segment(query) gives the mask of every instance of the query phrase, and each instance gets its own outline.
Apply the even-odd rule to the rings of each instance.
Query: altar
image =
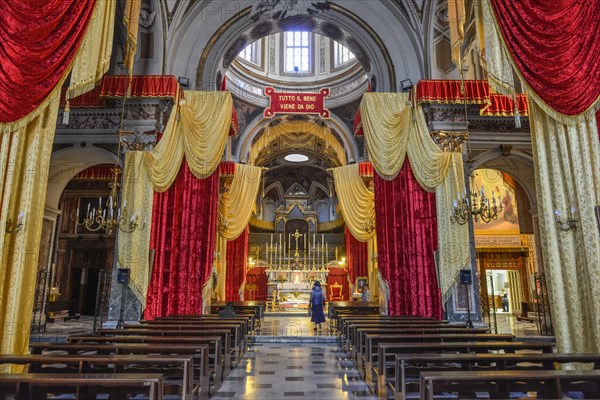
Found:
[[[298,309],[307,309],[314,281],[319,281],[326,294],[327,280],[328,270],[321,270],[317,271],[309,270],[273,269],[267,269],[266,272],[268,280],[268,294],[271,298],[275,298],[280,310],[286,311]]]

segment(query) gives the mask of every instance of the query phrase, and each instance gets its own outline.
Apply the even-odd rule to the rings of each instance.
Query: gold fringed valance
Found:
[[[346,166],[332,169],[333,174],[341,210],[346,225],[355,239],[365,242],[374,237],[376,233],[375,226],[375,213],[374,194],[365,186],[359,173],[359,164],[353,164]]]
[[[407,153],[416,178],[425,190],[432,191],[444,181],[450,164],[451,155],[442,151],[431,138],[420,106],[411,107],[408,93],[365,93],[361,105],[361,110],[367,147],[369,158],[378,174],[387,181],[396,177],[402,166]]]
[[[71,73],[70,83],[66,93],[67,100],[81,95],[93,89],[102,78],[109,68],[113,45],[114,27],[116,4],[117,0],[104,0],[96,2],[96,5],[80,49],[74,63]]]
[[[139,216],[139,228],[131,232],[120,231],[118,238],[118,259],[120,267],[130,268],[130,286],[142,304],[145,304],[147,290],[150,277],[149,259],[150,233],[152,224],[153,192],[152,184],[144,168],[144,153],[139,151],[128,151],[125,156],[125,162],[122,198],[127,201],[127,219],[134,213]],[[140,229],[142,225],[146,226]]]
[[[152,151],[145,153],[145,164],[155,191],[163,192],[171,186],[177,176],[184,156],[194,176],[200,179],[205,179],[215,171],[221,160],[225,147],[229,132],[233,102],[230,92],[212,92],[184,91],[184,99],[176,100],[176,105],[170,115],[163,137]]]
[[[436,192],[440,262],[439,267],[440,287],[443,297],[447,297],[460,269],[469,265],[469,246],[468,229],[466,225],[451,225],[450,218],[453,208],[453,199],[457,199],[464,190],[464,177],[462,159],[459,153],[444,152],[435,143],[430,136],[421,106],[411,107],[407,93],[366,93],[361,104],[361,111],[363,118],[363,125],[369,158],[378,174],[385,179],[392,179],[397,176],[407,154],[416,179],[425,190]]]
[[[408,135],[410,119],[410,105],[404,93],[364,93],[360,107],[366,144],[370,160],[376,172],[384,179],[391,180],[395,178],[403,165],[408,145]]]

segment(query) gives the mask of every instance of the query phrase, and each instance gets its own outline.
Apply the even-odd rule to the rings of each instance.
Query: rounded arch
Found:
[[[340,146],[345,155],[346,162],[351,163],[356,162],[360,157],[357,144],[352,133],[345,124],[339,117],[332,115],[330,120],[325,120],[313,121],[310,123],[315,125],[323,123],[327,131],[334,132],[330,135],[335,138],[336,146]],[[265,119],[260,115],[251,122],[238,139],[235,157],[239,162],[250,162],[249,158],[252,150],[252,147],[260,136],[265,134],[266,128],[273,120]],[[300,121],[288,121],[289,117],[284,117],[285,121],[279,124],[283,126],[297,125]],[[313,129],[308,131],[315,131]]]
[[[114,153],[108,151],[94,146],[82,148],[72,147],[58,151],[52,154],[49,168],[47,192],[46,193],[46,207],[58,209],[60,198],[65,188],[74,176],[85,169],[95,165],[104,164],[121,164],[117,157]]]
[[[418,29],[410,18],[398,10],[398,5],[392,1],[370,2],[363,1],[341,2],[330,1],[298,2],[291,13],[284,15],[269,10],[268,2],[242,1],[232,3],[214,0],[195,3],[183,14],[174,15],[175,27],[169,37],[167,45],[169,51],[166,72],[190,78],[190,87],[206,90],[214,90],[228,65],[228,61],[247,44],[270,34],[295,28],[300,28],[327,36],[345,45],[355,53],[372,79],[373,91],[396,91],[398,82],[407,79],[417,82],[424,74],[423,50]]]
[[[510,174],[524,189],[530,204],[532,213],[537,213],[537,199],[535,183],[534,161],[531,155],[522,151],[516,150],[512,150],[507,156],[503,153],[502,149],[498,148],[481,153],[473,159],[469,169],[471,173],[478,168],[493,168]]]

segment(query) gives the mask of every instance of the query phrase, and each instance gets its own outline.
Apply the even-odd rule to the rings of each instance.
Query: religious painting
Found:
[[[517,203],[515,194],[516,186],[516,182],[510,175],[498,170],[492,169],[479,169],[474,172],[471,183],[471,192],[477,191],[481,196],[482,192],[489,201],[490,206],[494,206],[494,199],[498,208],[502,206],[502,211],[498,212],[497,218],[487,223],[484,222],[480,219],[474,222],[475,233],[482,234],[519,234],[520,232]]]

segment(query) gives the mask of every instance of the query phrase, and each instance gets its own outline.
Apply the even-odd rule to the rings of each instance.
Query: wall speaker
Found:
[[[130,276],[130,269],[126,268],[119,268],[118,270],[117,279],[117,283],[120,284],[129,284]]]
[[[471,269],[461,269],[460,272],[459,276],[459,280],[460,284],[465,285],[471,285],[472,283]]]

